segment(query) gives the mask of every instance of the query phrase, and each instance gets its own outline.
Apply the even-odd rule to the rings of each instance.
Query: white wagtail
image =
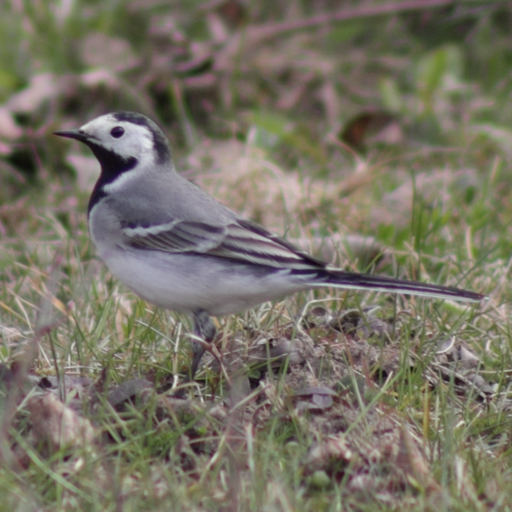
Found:
[[[195,335],[210,343],[216,335],[216,329],[211,317],[236,313],[273,299],[317,287],[331,287],[380,291],[475,302],[484,299],[483,295],[461,289],[348,272],[330,266],[304,252],[260,226],[237,215],[177,173],[173,164],[169,142],[162,131],[153,121],[138,113],[118,112],[101,116],[75,130],[54,132],[60,136],[75,139],[88,145],[101,165],[101,173],[90,198],[88,212],[90,234],[100,256],[114,275],[141,297],[157,306],[192,315]],[[204,344],[195,342],[193,346],[194,355],[190,375],[195,374],[204,350]]]

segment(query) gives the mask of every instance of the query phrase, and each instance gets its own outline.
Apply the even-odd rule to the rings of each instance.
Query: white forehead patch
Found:
[[[119,121],[111,113],[97,118],[83,125],[80,129],[90,135],[91,141],[103,147],[108,151],[112,151],[125,158],[135,158],[143,165],[154,161],[155,154],[153,135],[150,129],[146,126],[133,123],[126,121]],[[124,134],[117,138],[112,135],[112,129],[116,127],[120,127],[124,129]]]

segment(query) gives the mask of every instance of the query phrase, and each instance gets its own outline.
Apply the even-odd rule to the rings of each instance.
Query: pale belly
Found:
[[[298,279],[291,279],[288,271],[284,270],[279,271],[228,261],[207,257],[182,254],[172,255],[155,251],[127,251],[115,250],[115,258],[112,250],[100,255],[115,276],[138,295],[145,300],[163,308],[186,313],[201,310],[215,316],[230,314],[245,310],[267,301],[275,299],[310,288]]]

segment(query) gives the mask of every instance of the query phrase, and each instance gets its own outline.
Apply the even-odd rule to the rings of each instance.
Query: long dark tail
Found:
[[[346,272],[341,270],[331,269],[323,271],[319,271],[315,280],[310,284],[314,286],[329,286],[348,289],[366,289],[378,291],[421,296],[462,301],[478,302],[485,298],[484,295],[470,291],[457,288],[402,280],[388,277],[384,277]]]

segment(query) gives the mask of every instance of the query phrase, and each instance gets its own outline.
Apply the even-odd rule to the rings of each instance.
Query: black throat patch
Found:
[[[86,142],[101,165],[101,173],[99,178],[95,185],[89,201],[88,210],[88,215],[101,198],[108,194],[103,190],[105,186],[115,181],[118,177],[124,173],[134,169],[138,162],[137,158],[131,157],[125,158],[112,151],[108,151],[103,147],[88,141]]]

